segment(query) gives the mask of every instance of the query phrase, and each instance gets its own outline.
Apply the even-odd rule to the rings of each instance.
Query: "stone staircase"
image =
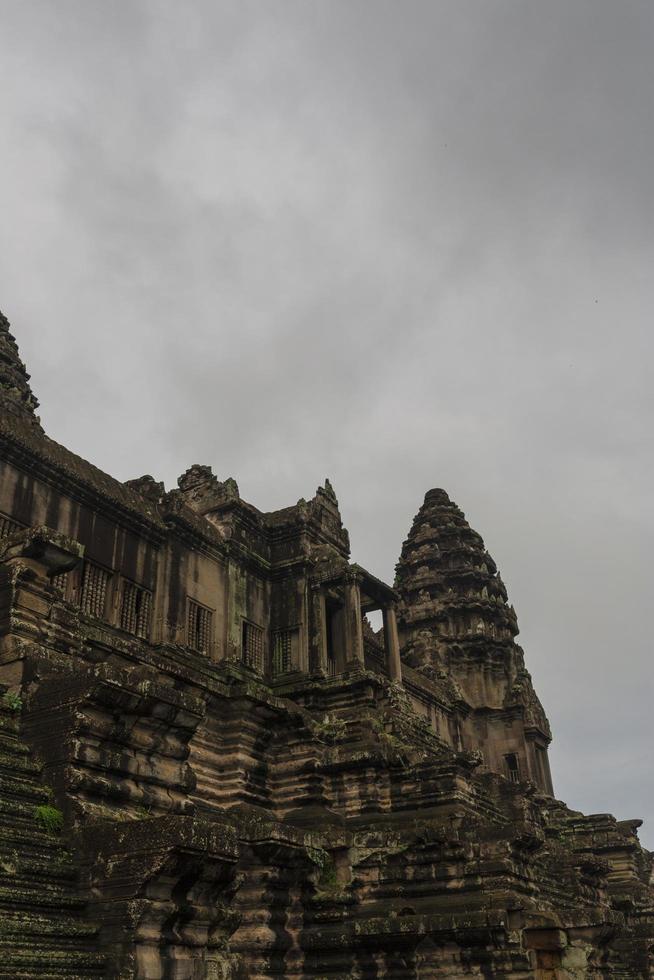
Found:
[[[97,928],[83,919],[85,902],[80,896],[76,871],[71,856],[58,832],[46,829],[47,811],[40,820],[36,808],[52,805],[49,791],[42,785],[40,768],[18,736],[18,712],[0,685],[0,980],[88,980],[104,977],[104,958],[97,950]],[[56,821],[57,811],[52,811],[49,816]]]

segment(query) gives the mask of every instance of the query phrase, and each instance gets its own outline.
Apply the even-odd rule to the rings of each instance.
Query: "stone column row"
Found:
[[[343,592],[342,630],[344,666],[365,666],[360,588],[357,576],[352,575],[345,578]],[[314,621],[313,640],[314,661],[322,672],[328,673],[328,627],[325,594],[321,589],[317,588],[314,593],[312,605]],[[402,680],[399,640],[395,607],[392,602],[382,607],[387,669],[391,681],[401,684]]]

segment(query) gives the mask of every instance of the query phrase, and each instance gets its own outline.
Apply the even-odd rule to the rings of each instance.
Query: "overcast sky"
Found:
[[[170,485],[192,462],[210,463],[220,478],[235,476],[244,497],[265,511],[309,497],[327,474],[334,482],[357,561],[390,581],[403,539],[428,487],[443,486],[463,509],[497,561],[518,614],[528,665],[553,726],[552,766],[557,795],[575,808],[646,819],[641,838],[654,848],[653,711],[652,329],[654,248],[654,4],[632,0],[320,0],[101,2],[97,0],[0,0],[0,201],[0,307],[12,321],[50,435],[123,480],[148,472]]]

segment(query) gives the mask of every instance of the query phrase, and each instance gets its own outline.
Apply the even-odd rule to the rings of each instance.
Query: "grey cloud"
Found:
[[[211,462],[219,476],[235,475],[245,496],[265,510],[293,502],[329,474],[335,482],[357,559],[390,580],[400,544],[428,486],[444,485],[468,514],[500,566],[520,619],[527,659],[555,730],[553,765],[557,791],[572,806],[648,818],[643,839],[654,845],[654,794],[649,776],[651,681],[649,611],[653,525],[651,502],[652,104],[654,12],[645,0],[410,2],[351,0],[103,4],[96,0],[0,0],[0,105],[6,135],[0,162],[2,307],[13,322],[51,435],[123,479],[148,471],[172,484],[191,461]]]

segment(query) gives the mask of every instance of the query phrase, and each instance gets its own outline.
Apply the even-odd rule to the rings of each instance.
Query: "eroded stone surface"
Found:
[[[46,863],[63,862],[68,897],[54,916],[43,913],[50,880],[24,831],[2,849],[0,905],[12,911],[0,923],[0,950],[15,949],[9,976],[168,980],[296,978],[643,978],[653,976],[654,916],[652,857],[637,841],[638,822],[575,812],[555,799],[547,759],[550,729],[515,640],[518,624],[499,575],[481,540],[443,490],[429,491],[404,544],[393,588],[352,562],[335,492],[328,480],[310,500],[267,514],[244,501],[233,478],[219,479],[207,465],[192,465],[170,492],[150,474],[121,484],[47,438],[34,417],[35,402],[6,321],[0,318],[5,413],[0,420],[0,673],[11,734],[0,736],[0,808],[18,828],[26,807],[43,795],[64,815],[63,834],[50,842]],[[381,608],[385,627],[376,634],[365,614]]]

